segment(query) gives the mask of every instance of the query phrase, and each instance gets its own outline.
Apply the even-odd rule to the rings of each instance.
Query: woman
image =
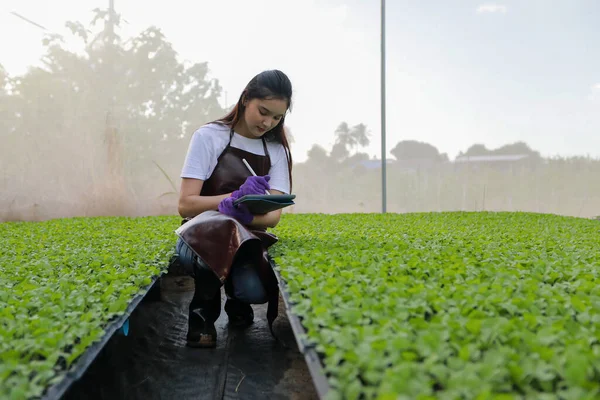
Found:
[[[220,314],[221,306],[220,286],[224,285],[227,296],[225,307],[230,326],[244,327],[252,323],[254,315],[251,305],[269,303],[267,314],[270,328],[276,316],[279,293],[276,279],[268,261],[267,248],[277,241],[277,237],[267,232],[267,228],[277,226],[282,210],[273,211],[263,215],[252,215],[245,207],[234,208],[233,200],[247,194],[291,194],[291,177],[292,159],[284,128],[285,116],[291,105],[292,87],[288,77],[279,70],[269,70],[258,74],[249,82],[232,111],[221,119],[205,125],[194,133],[190,143],[181,176],[182,180],[178,210],[184,221],[178,231],[177,251],[181,265],[193,271],[196,283],[194,297],[190,305],[187,344],[193,347],[216,347],[217,336],[214,324]],[[257,176],[253,176],[242,160],[247,161]]]

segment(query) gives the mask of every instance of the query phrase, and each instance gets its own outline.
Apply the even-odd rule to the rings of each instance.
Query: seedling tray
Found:
[[[141,289],[140,293],[135,296],[129,304],[124,313],[118,317],[110,321],[106,327],[104,336],[98,341],[91,345],[87,349],[64,375],[62,380],[49,388],[42,398],[44,400],[56,400],[60,399],[74,382],[80,379],[100,352],[117,331],[125,324],[132,313],[156,283],[158,279],[164,272],[153,277],[152,282]]]
[[[317,393],[320,399],[324,399],[330,389],[320,357],[316,350],[315,346],[305,341],[306,333],[300,319],[294,312],[288,289],[286,284],[279,272],[278,267],[274,261],[270,260],[271,265],[275,273],[283,300],[286,308],[286,312],[300,352],[303,355],[315,387]]]

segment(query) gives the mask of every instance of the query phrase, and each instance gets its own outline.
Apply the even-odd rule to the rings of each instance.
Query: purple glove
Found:
[[[227,197],[219,203],[218,208],[219,212],[226,215],[230,216],[236,219],[242,223],[242,224],[247,225],[251,223],[254,217],[243,203],[236,207],[233,204],[235,200],[233,197]]]
[[[251,176],[247,178],[245,182],[241,185],[239,189],[233,192],[231,196],[235,199],[238,199],[246,195],[264,195],[266,191],[270,189],[270,186],[268,182],[270,178],[269,174],[264,176]]]

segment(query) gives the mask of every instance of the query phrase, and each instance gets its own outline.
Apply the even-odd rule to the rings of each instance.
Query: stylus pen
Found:
[[[253,176],[257,176],[256,174],[249,164],[246,160],[247,159],[242,159],[243,162],[246,166],[250,172]],[[264,192],[268,195],[270,195],[270,192],[266,191]]]

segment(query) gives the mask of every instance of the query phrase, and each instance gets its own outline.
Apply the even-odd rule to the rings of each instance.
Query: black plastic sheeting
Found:
[[[159,282],[138,306],[129,318],[129,332],[127,336],[118,334],[111,338],[84,375],[71,386],[63,399],[126,399],[130,400],[173,399],[177,400],[198,399],[291,399],[306,400],[319,399],[303,356],[298,349],[290,321],[283,311],[272,326],[281,344],[271,336],[266,319],[266,305],[254,305],[255,323],[244,330],[228,329],[227,316],[223,309],[216,325],[218,334],[217,349],[195,349],[184,346],[187,329],[188,307],[193,295],[194,283],[192,277],[170,273],[159,278]],[[280,312],[286,306],[280,300]]]
[[[305,341],[306,333],[300,319],[293,311],[293,304],[291,303],[289,294],[286,283],[282,278],[275,263],[271,259],[271,265],[274,271],[278,281],[281,293],[286,309],[286,313],[289,319],[292,331],[293,331],[299,351],[303,354],[305,361],[310,373],[317,393],[320,399],[324,399],[329,391],[329,386],[321,360],[314,345]]]
[[[85,351],[70,368],[62,380],[49,388],[42,397],[43,400],[51,400],[60,399],[70,386],[84,374],[107,343],[113,336],[124,324],[127,321],[131,314],[156,283],[159,276],[154,276],[150,284],[141,289],[139,293],[134,297],[122,315],[110,321],[105,329],[105,333],[101,339],[89,347]]]

